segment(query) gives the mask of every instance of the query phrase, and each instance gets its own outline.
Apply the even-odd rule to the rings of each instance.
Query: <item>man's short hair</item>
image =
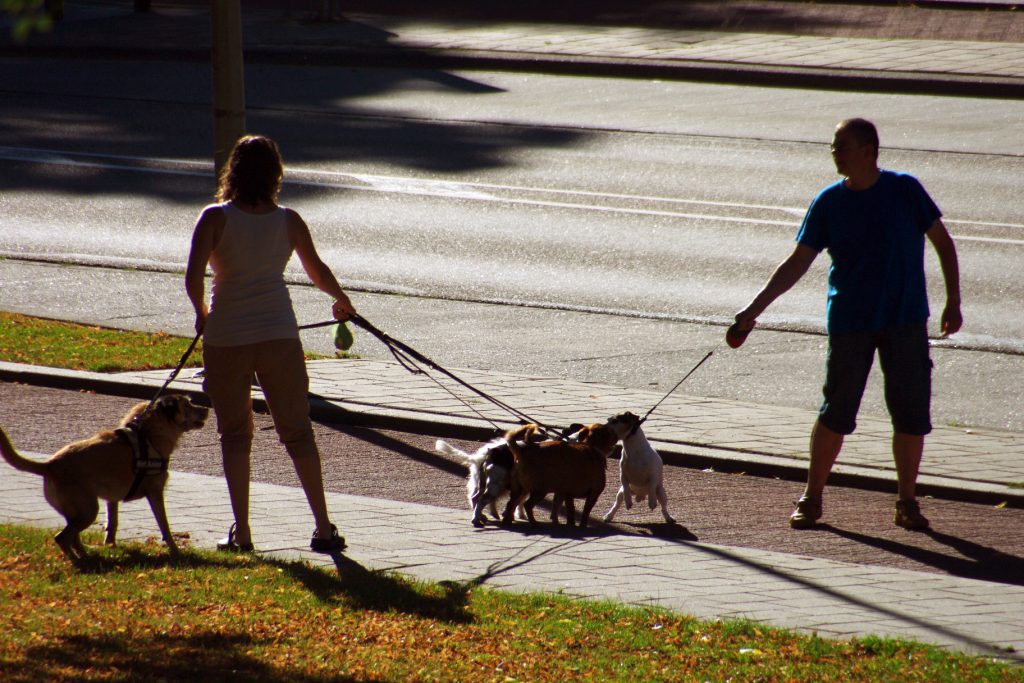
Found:
[[[837,128],[848,131],[859,143],[873,146],[877,158],[879,147],[879,140],[877,130],[873,123],[863,118],[853,118],[842,121]]]

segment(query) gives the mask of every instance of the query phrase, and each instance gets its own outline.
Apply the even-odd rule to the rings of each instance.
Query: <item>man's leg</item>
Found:
[[[894,432],[892,446],[898,481],[898,500],[895,507],[894,523],[906,529],[918,531],[928,529],[931,523],[921,513],[916,497],[916,482],[923,454],[924,436]]]
[[[791,528],[803,529],[812,527],[822,514],[822,494],[829,475],[842,447],[844,436],[826,427],[818,420],[813,427],[810,442],[810,462],[805,490],[790,518]]]
[[[806,489],[790,519],[790,527],[797,529],[811,528],[822,515],[822,495],[829,475],[842,447],[845,434],[852,433],[856,426],[856,417],[873,362],[875,349],[873,336],[867,334],[849,333],[838,335],[830,335],[822,406],[811,434],[810,445],[810,459]]]
[[[926,325],[920,324],[886,332],[879,347],[879,356],[885,380],[885,393],[894,428],[892,447],[898,482],[898,498],[894,520],[897,525],[911,530],[922,530],[929,528],[929,521],[921,514],[916,498],[916,483],[923,456],[925,435],[931,431],[930,409],[932,364],[930,358]]]
[[[807,483],[804,495],[820,500],[829,475],[842,447],[844,440],[844,435],[833,431],[822,424],[820,420],[815,423],[811,434],[810,461]]]
[[[894,432],[892,446],[898,481],[898,495],[901,500],[910,500],[916,498],[916,482],[923,454],[925,436],[921,436]]]

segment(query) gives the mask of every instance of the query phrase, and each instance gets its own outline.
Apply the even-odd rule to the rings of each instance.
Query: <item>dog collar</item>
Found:
[[[646,418],[643,418],[637,422],[637,423],[627,435],[625,438],[627,439],[632,437],[639,431],[641,426],[646,420]]]

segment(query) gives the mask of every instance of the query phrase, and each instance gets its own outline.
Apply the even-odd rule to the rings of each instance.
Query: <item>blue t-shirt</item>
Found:
[[[883,170],[876,183],[865,190],[850,190],[840,181],[823,189],[810,205],[795,241],[819,252],[827,248],[832,260],[828,281],[826,322],[829,333],[881,330],[926,321],[929,315],[924,267],[924,234],[942,214],[918,180],[909,174]]]

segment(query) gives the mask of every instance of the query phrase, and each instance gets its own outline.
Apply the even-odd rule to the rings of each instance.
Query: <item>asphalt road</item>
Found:
[[[893,495],[840,488],[827,489],[824,523],[814,530],[799,532],[788,529],[787,517],[803,486],[793,482],[757,478],[738,473],[710,472],[668,467],[665,475],[671,510],[679,524],[666,526],[659,512],[621,510],[611,528],[616,533],[669,536],[680,540],[769,550],[816,558],[939,573],[1019,585],[1024,584],[1024,536],[1006,530],[1024,528],[1024,510],[931,499],[923,499],[922,508],[932,521],[933,530],[923,533],[908,532],[892,525]],[[435,436],[318,423],[315,427],[322,454],[326,488],[335,492],[466,510],[466,525],[470,519],[465,486],[465,467],[434,451]],[[0,423],[18,448],[27,453],[48,454],[72,440],[112,426],[135,401],[90,393],[0,383]],[[252,477],[260,482],[297,486],[297,479],[266,415],[257,415]],[[172,470],[222,476],[215,428],[212,419],[203,430],[186,435],[172,460]],[[597,518],[606,512],[614,497],[618,471],[613,461],[608,464],[609,485],[595,508]],[[533,533],[564,533],[544,523]],[[480,445],[451,439],[451,443],[469,450]],[[344,531],[346,519],[336,521]]]

